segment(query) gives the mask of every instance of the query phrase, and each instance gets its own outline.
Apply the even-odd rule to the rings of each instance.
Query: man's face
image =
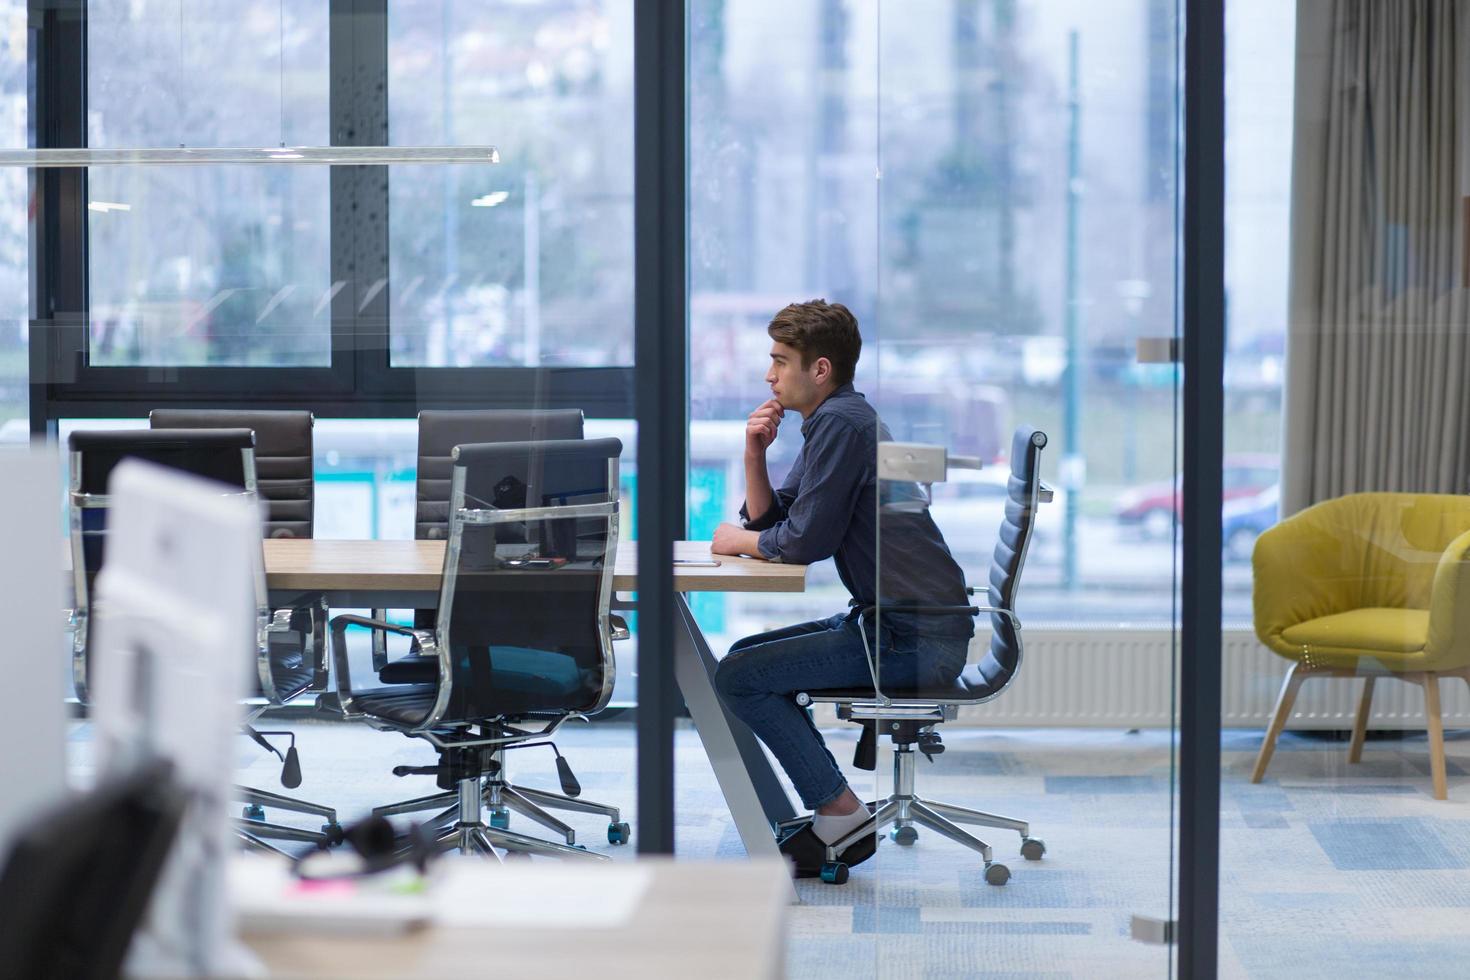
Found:
[[[774,396],[784,408],[803,414],[819,405],[822,395],[822,386],[830,377],[830,363],[824,358],[817,358],[804,369],[800,352],[784,343],[773,341],[770,353],[771,365],[765,378]]]

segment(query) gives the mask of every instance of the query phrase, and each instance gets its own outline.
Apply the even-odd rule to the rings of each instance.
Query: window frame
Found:
[[[395,367],[391,366],[388,249],[389,170],[382,166],[331,166],[329,181],[331,282],[349,282],[331,301],[330,364],[314,367],[168,366],[97,366],[89,363],[87,170],[44,169],[31,172],[36,212],[32,235],[31,428],[38,435],[54,430],[55,420],[70,417],[136,417],[157,406],[207,403],[218,406],[307,408],[324,417],[413,417],[421,408],[576,407],[597,418],[634,418],[634,367]],[[329,113],[332,145],[388,145],[388,0],[329,0]],[[86,146],[87,0],[51,0],[29,6],[31,143],[38,148]],[[381,281],[385,286],[368,298],[370,284]]]

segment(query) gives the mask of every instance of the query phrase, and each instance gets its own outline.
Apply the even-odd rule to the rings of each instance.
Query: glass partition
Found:
[[[1222,975],[1390,974],[1451,976],[1470,948],[1459,925],[1470,883],[1464,831],[1470,816],[1463,731],[1470,723],[1463,573],[1470,523],[1462,385],[1470,294],[1466,269],[1470,96],[1463,69],[1470,58],[1470,13],[1463,4],[1301,1],[1231,3],[1227,28],[1227,269],[1229,293],[1226,443],[1279,459],[1280,479],[1263,492],[1224,503],[1225,583],[1251,588],[1254,602],[1222,623],[1223,748],[1221,797],[1220,968]]]
[[[211,442],[196,429],[249,428],[249,465],[232,443],[232,481],[261,505],[266,620],[251,641],[250,688],[240,713],[272,748],[242,738],[235,834],[245,846],[288,854],[341,840],[340,827],[377,812],[398,828],[479,819],[498,850],[578,861],[631,855],[636,838],[635,739],[621,711],[637,701],[636,581],[628,557],[637,532],[637,424],[633,416],[632,4],[434,2],[346,6],[311,0],[194,4],[100,1],[0,8],[0,132],[10,148],[286,148],[260,163],[162,163],[0,170],[0,247],[21,279],[0,311],[0,443],[38,433],[55,439],[63,473],[98,479],[59,503],[58,535],[74,530],[87,560],[106,560],[105,468],[82,455],[129,439],[127,453],[145,456],[163,440]],[[488,611],[461,644],[491,677],[460,674],[456,710],[466,710],[465,687],[525,688],[503,714],[519,716],[535,699],[569,695],[559,709],[598,717],[599,726],[555,732],[557,755],[524,733],[501,733],[529,751],[494,751],[480,800],[439,798],[431,741],[387,738],[361,722],[369,706],[452,681],[433,654],[444,570],[454,568],[455,528],[491,572],[545,585],[523,617],[576,640],[570,662]],[[450,163],[428,149],[415,164],[360,166],[292,158],[291,147],[493,147],[499,156]],[[544,519],[555,533],[464,531],[465,522],[514,523],[460,513],[578,506],[595,496],[596,514]],[[459,449],[514,442],[506,469],[485,469],[474,507],[455,497]],[[78,700],[87,702],[92,633],[77,628],[67,640]],[[371,581],[300,580],[330,552]],[[85,719],[74,727],[73,775],[90,780],[91,734]],[[73,579],[73,627],[95,607],[85,561]],[[578,601],[552,624],[558,586],[575,579]],[[423,586],[378,588],[393,567]],[[596,576],[560,575],[572,565],[596,569]],[[599,542],[577,544],[586,519]],[[576,443],[523,451],[526,442]],[[493,652],[478,640],[502,630]]]
[[[871,134],[878,148],[876,275],[850,298],[865,313],[859,379],[872,404],[878,546],[873,624],[879,698],[838,704],[838,712],[875,728],[878,817],[884,825],[876,858],[851,873],[874,878],[880,976],[985,962],[987,971],[1169,976],[1171,949],[1161,944],[1174,896],[1176,611],[1180,374],[1169,358],[1177,307],[1180,10],[1172,2],[916,4],[877,22],[877,112]]]

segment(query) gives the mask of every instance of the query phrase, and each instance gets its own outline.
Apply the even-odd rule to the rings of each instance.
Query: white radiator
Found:
[[[1028,628],[1023,633],[1025,656],[1019,676],[1006,691],[990,703],[962,710],[957,724],[990,727],[1048,727],[1065,726],[1127,728],[1170,726],[1175,637],[1170,631],[1154,629],[1100,630],[1059,630]],[[1222,722],[1225,727],[1264,728],[1268,723],[1288,662],[1268,651],[1247,629],[1223,632]],[[1348,729],[1352,725],[1362,682],[1354,679],[1312,678],[1302,686],[1288,728]],[[1416,685],[1381,678],[1375,686],[1371,727],[1384,729],[1423,728],[1423,691]],[[1440,680],[1445,725],[1470,728],[1470,686],[1457,678]]]

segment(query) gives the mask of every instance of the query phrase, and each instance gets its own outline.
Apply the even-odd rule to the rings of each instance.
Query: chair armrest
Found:
[[[330,619],[330,629],[333,664],[336,674],[338,695],[344,717],[349,718],[363,716],[353,708],[353,695],[345,634],[347,627],[356,626],[372,630],[376,633],[391,633],[410,637],[414,642],[409,651],[438,655],[436,639],[432,631],[407,627],[353,614],[342,614]],[[444,664],[441,659],[441,673]]]
[[[1428,634],[1423,664],[1426,669],[1463,667],[1470,664],[1470,532],[1465,532],[1452,540],[1439,560],[1432,580]]]

